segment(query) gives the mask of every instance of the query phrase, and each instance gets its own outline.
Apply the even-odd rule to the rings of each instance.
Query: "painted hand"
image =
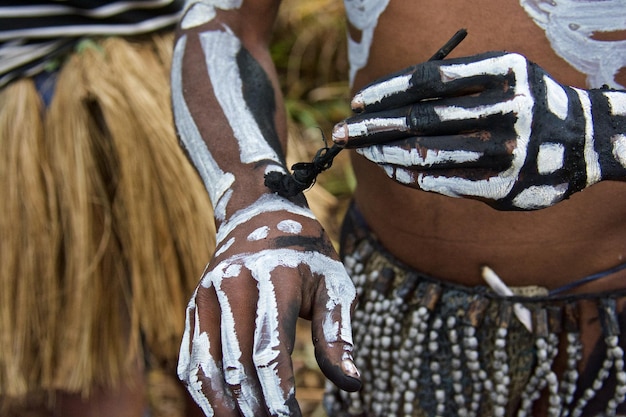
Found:
[[[614,150],[624,141],[623,126],[616,131],[614,123],[600,123],[616,114],[616,108],[624,108],[624,94],[619,92],[576,89],[558,84],[539,67],[518,54],[488,53],[472,57],[428,62],[414,66],[377,81],[361,90],[352,101],[353,109],[359,113],[336,126],[333,133],[334,142],[345,147],[358,148],[357,152],[383,167],[388,176],[405,185],[450,196],[480,199],[499,209],[512,210],[530,210],[548,207],[593,184],[614,174],[623,175],[623,150]]]
[[[356,296],[354,287],[326,234],[310,211],[276,195],[266,194],[251,207],[238,211],[218,229],[218,249],[187,308],[186,329],[182,343],[178,368],[179,377],[186,383],[190,393],[208,416],[300,416],[300,411],[294,395],[294,377],[290,357],[294,344],[297,317],[311,318],[316,357],[324,374],[342,389],[353,391],[360,387],[359,375],[351,358],[352,345],[350,315]]]

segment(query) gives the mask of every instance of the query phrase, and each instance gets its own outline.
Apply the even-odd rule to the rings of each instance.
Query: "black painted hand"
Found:
[[[538,209],[550,206],[603,179],[624,179],[626,121],[624,117],[626,94],[622,92],[577,89],[559,84],[539,67],[518,54],[488,53],[471,57],[423,63],[377,81],[361,90],[352,101],[353,109],[360,113],[335,126],[333,134],[334,143],[353,148],[368,159],[382,166],[389,177],[405,185],[450,196],[480,199],[499,209]]]

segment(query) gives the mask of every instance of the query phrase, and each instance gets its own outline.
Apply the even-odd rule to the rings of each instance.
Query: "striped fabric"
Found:
[[[81,37],[104,35],[133,35],[147,33],[174,25],[178,19],[184,5],[184,0],[151,0],[119,1],[83,0],[51,0],[47,1],[25,0],[0,0],[0,88],[16,77],[34,75],[45,67],[48,60],[70,49]]]

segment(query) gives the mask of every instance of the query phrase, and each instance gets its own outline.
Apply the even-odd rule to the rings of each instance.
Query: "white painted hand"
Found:
[[[509,210],[528,210],[548,207],[603,179],[624,179],[626,93],[603,90],[582,90],[558,84],[539,67],[518,54],[488,53],[471,57],[423,63],[379,80],[361,90],[352,101],[353,109],[360,113],[337,125],[333,133],[334,143],[353,148],[368,159],[382,166],[390,177],[405,185],[450,196],[480,199],[497,208]]]
[[[317,360],[323,372],[342,389],[353,391],[360,387],[359,375],[351,358],[352,345],[350,315],[356,296],[354,287],[326,234],[309,211],[275,195],[265,195],[253,206],[235,214],[218,229],[218,249],[188,306],[186,328],[181,347],[178,372],[191,394],[207,415],[230,416],[300,416],[300,411],[294,395],[294,377],[290,357],[294,344],[297,316],[312,319],[312,332]]]

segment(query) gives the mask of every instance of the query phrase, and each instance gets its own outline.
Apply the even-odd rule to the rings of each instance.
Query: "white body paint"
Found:
[[[568,184],[561,184],[556,186],[547,185],[539,186],[531,186],[525,189],[516,196],[513,200],[513,204],[517,207],[527,210],[539,209],[549,207],[562,200],[568,189]]]
[[[539,27],[543,29],[555,52],[580,72],[587,75],[587,87],[598,88],[605,84],[615,88],[625,89],[614,79],[619,71],[626,66],[626,40],[612,41],[602,41],[593,39],[594,34],[604,32],[621,31],[626,29],[626,0],[558,0],[554,1],[536,0],[520,0],[521,5]]]
[[[285,171],[281,168],[281,161],[276,153],[269,145],[263,136],[254,118],[243,97],[243,85],[236,59],[242,45],[239,39],[231,31],[213,31],[205,32],[199,35],[202,46],[205,53],[205,60],[212,85],[215,95],[233,131],[235,137],[239,143],[241,163],[248,164],[264,160],[270,160],[275,162],[278,170]]]
[[[361,38],[359,43],[348,36],[348,53],[350,65],[349,75],[350,85],[352,85],[357,72],[367,64],[374,33],[379,18],[389,4],[389,0],[344,0],[345,7],[348,20],[352,26],[361,31]]]
[[[450,196],[472,196],[483,197],[493,200],[499,200],[508,195],[515,182],[526,159],[527,149],[531,132],[531,118],[525,115],[531,115],[534,104],[527,77],[526,60],[522,56],[511,54],[466,64],[460,64],[440,67],[444,82],[481,74],[506,75],[512,70],[516,75],[516,94],[510,101],[468,109],[457,107],[436,107],[435,110],[442,121],[476,119],[487,115],[512,113],[520,115],[515,122],[514,127],[517,137],[517,143],[513,153],[513,160],[510,168],[497,176],[484,180],[470,180],[466,179],[434,176],[419,174],[418,181],[420,188]]]
[[[543,175],[552,173],[563,167],[565,150],[563,144],[553,143],[545,143],[540,145],[540,146],[537,158],[537,165],[538,173]]]
[[[578,95],[581,103],[585,120],[585,139],[584,152],[587,174],[587,186],[593,185],[601,180],[601,169],[599,161],[599,157],[595,149],[593,118],[591,110],[591,102],[589,98],[588,92],[578,89],[574,89]]]
[[[259,297],[255,330],[253,359],[259,376],[267,404],[272,414],[289,416],[289,410],[285,403],[292,393],[283,393],[280,388],[281,380],[276,371],[278,352],[280,327],[276,297],[276,290],[272,281],[272,273],[277,267],[294,268],[305,264],[315,274],[323,275],[329,296],[327,307],[331,311],[341,304],[341,325],[329,315],[323,324],[327,342],[343,341],[352,344],[350,328],[350,306],[356,295],[356,291],[341,262],[337,261],[317,252],[305,252],[289,249],[270,249],[258,252],[236,255],[221,262],[203,277],[201,285],[207,288],[213,286],[216,290],[222,313],[222,322],[223,366],[228,384],[240,384],[245,378],[242,364],[240,360],[241,352],[235,329],[235,319],[232,315],[230,302],[221,288],[223,281],[239,274],[244,267],[258,283]],[[233,266],[239,267],[236,271],[232,270]]]
[[[626,135],[622,134],[618,134],[611,138],[612,139],[613,147],[612,152],[614,157],[622,166],[622,167],[626,168]]]
[[[385,98],[399,91],[407,91],[411,86],[412,73],[407,75],[401,75],[366,88],[356,94],[353,99],[354,102],[359,103],[368,104],[368,105],[377,103],[381,101]]]
[[[607,98],[611,111],[611,115],[616,116],[626,116],[626,93],[622,92],[613,92],[609,91],[602,94]],[[613,146],[612,152],[615,159],[626,169],[626,134],[617,134],[611,138]]]
[[[172,101],[176,125],[183,143],[191,159],[198,171],[209,193],[210,198],[215,208],[226,191],[230,189],[235,179],[232,173],[224,172],[219,166],[208,149],[194,121],[183,96],[182,73],[182,61],[186,43],[186,36],[182,36],[177,42],[174,49],[172,67]],[[216,216],[224,210],[216,210]]]
[[[615,116],[626,116],[626,93],[622,92],[612,92],[608,91],[603,93],[608,100],[611,110],[611,114]]]
[[[415,182],[415,178],[412,172],[408,170],[399,168],[385,167],[385,169],[389,168],[390,172],[386,172],[388,176],[394,178],[399,182],[403,184],[407,185],[411,184]]]
[[[250,241],[256,241],[264,239],[268,236],[270,228],[267,226],[263,226],[259,228],[258,228],[249,235],[248,234],[247,240]]]
[[[227,220],[221,224],[217,232],[217,246],[238,226],[261,214],[270,212],[283,211],[305,217],[315,219],[315,217],[310,210],[297,205],[286,199],[275,194],[264,194],[254,203],[247,207],[236,212]]]
[[[426,150],[424,154],[416,149],[406,149],[395,146],[380,146],[370,146],[366,148],[357,148],[356,151],[370,160],[380,164],[389,164],[408,167],[415,166],[425,167],[442,164],[448,162],[460,163],[476,161],[484,154],[476,152],[457,150]]]
[[[550,77],[544,76],[543,78],[546,88],[548,108],[551,112],[562,120],[564,120],[568,117],[569,101],[567,95],[564,89]]]
[[[230,10],[233,9],[240,8],[244,0],[191,0],[186,2],[185,7],[186,11],[180,25],[184,29],[188,29],[199,26],[212,20],[213,20],[216,15],[216,9]]]
[[[282,232],[290,234],[299,234],[302,230],[302,224],[296,221],[287,219],[282,221],[278,223],[277,228],[279,230]]]
[[[197,308],[195,304],[195,293],[187,308],[187,314],[193,310],[195,327],[192,330],[189,316],[186,317],[185,330],[183,335],[177,368],[177,373],[180,378],[188,382],[188,389],[195,402],[200,406],[206,416],[210,417],[214,415],[214,411],[208,400],[202,391],[203,385],[199,378],[199,372],[202,371],[209,381],[213,382],[211,389],[216,393],[221,400],[225,401],[227,405],[233,407],[232,401],[227,397],[223,395],[223,389],[216,383],[222,379],[221,371],[216,363],[210,354],[210,342],[207,333],[200,331],[200,321]],[[191,352],[187,349],[191,342],[192,346]]]
[[[376,118],[368,119],[355,123],[346,124],[349,136],[364,136],[377,133],[393,131],[399,131],[404,132],[408,131],[406,117],[398,117],[396,118]]]
[[[220,246],[219,246],[214,255],[214,257],[218,257],[219,256],[231,247],[234,243],[236,239],[233,237],[232,236],[227,242]]]

